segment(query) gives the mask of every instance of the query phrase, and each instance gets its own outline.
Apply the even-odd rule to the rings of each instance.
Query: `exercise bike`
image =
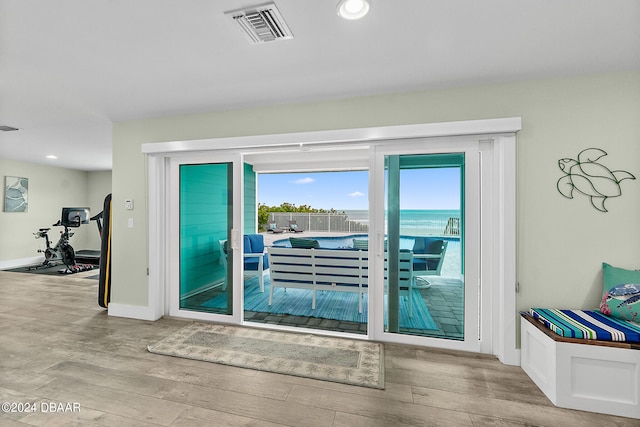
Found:
[[[52,267],[58,265],[61,261],[67,268],[59,272],[64,273],[74,273],[88,270],[94,267],[86,264],[77,264],[75,260],[75,252],[70,243],[70,239],[74,234],[69,227],[78,227],[82,224],[88,223],[89,210],[85,208],[63,208],[62,213],[62,219],[51,226],[63,226],[65,230],[60,232],[60,238],[52,248],[48,233],[51,228],[42,228],[34,233],[36,239],[40,238],[44,238],[46,243],[46,249],[39,249],[38,253],[44,253],[45,259],[39,267]]]
[[[75,264],[75,252],[68,240],[75,234],[66,226],[64,226],[64,232],[61,231],[60,237],[57,243],[52,248],[48,233],[51,228],[41,228],[34,234],[36,238],[44,238],[46,243],[46,250],[38,249],[39,254],[44,252],[45,258],[41,266],[53,266],[57,265],[59,260],[69,268]],[[51,226],[62,226],[62,223],[59,221]]]

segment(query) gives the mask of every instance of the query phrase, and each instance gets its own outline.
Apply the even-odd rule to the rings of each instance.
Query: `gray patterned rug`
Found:
[[[277,373],[381,389],[384,389],[384,357],[382,344],[372,342],[285,332],[264,330],[213,324],[193,323],[148,348],[149,352]]]

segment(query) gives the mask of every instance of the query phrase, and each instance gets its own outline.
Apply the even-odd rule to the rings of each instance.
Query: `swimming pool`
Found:
[[[317,240],[321,248],[335,249],[340,248],[353,248],[353,239],[368,239],[368,234],[352,234],[354,235],[340,236],[322,236],[316,237],[311,235],[305,236],[296,235],[296,238],[301,238]],[[400,236],[400,249],[407,249],[411,250],[413,248],[415,237],[411,236]],[[291,245],[288,238],[274,241],[272,246],[283,247],[291,247]],[[441,239],[451,241],[459,241],[459,237],[438,237]]]

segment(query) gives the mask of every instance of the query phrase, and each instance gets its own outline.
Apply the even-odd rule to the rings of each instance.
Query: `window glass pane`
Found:
[[[387,241],[385,253],[385,329],[389,332],[460,340],[464,339],[464,311],[463,250],[464,234],[463,230],[464,194],[463,188],[464,154],[446,154],[387,156],[385,160],[385,230]]]
[[[264,173],[258,175],[259,233],[246,236],[252,242],[259,241],[260,252],[265,247],[268,253],[262,264],[269,267],[265,274],[256,274],[255,257],[244,259],[244,319],[251,322],[359,334],[367,334],[369,296],[367,292],[368,244],[368,171],[317,171],[300,173]],[[245,203],[248,203],[249,188],[245,174]],[[245,205],[245,225],[249,210]],[[249,260],[253,260],[253,267],[249,269]]]
[[[214,164],[180,165],[180,308],[214,313],[231,314],[232,302],[232,286],[227,286],[231,281],[232,251],[228,249],[227,241],[232,222],[232,164],[228,163]]]

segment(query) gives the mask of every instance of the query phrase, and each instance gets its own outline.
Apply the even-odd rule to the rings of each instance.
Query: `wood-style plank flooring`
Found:
[[[386,390],[378,390],[256,371],[152,354],[145,347],[189,323],[179,319],[163,319],[153,322],[111,317],[97,305],[97,280],[83,278],[96,272],[61,277],[0,271],[0,402],[36,404],[37,412],[0,412],[0,426],[242,426],[535,426],[639,426],[639,420],[555,408],[519,367],[504,366],[493,357],[397,345],[385,345]],[[80,412],[51,412],[51,403],[54,409],[76,404]]]

